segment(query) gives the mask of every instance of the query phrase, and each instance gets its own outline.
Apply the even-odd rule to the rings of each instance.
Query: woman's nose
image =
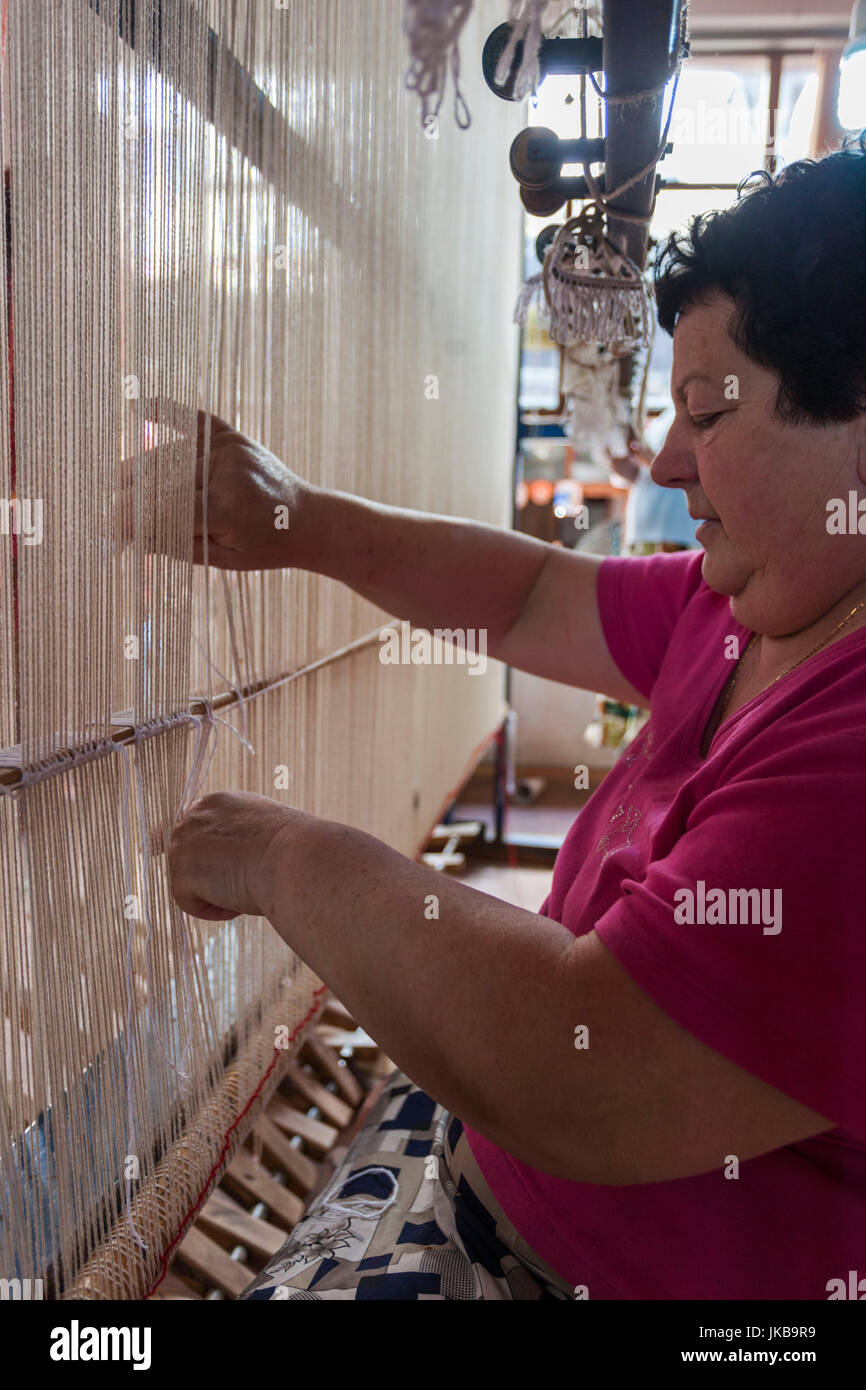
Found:
[[[679,438],[679,431],[676,422],[667,434],[663,446],[655,456],[650,469],[651,477],[657,485],[669,487],[680,487],[685,482],[693,481],[696,476],[694,458],[690,450],[683,446]]]

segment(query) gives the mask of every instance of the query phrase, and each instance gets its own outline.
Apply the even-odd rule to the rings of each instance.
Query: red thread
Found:
[[[243,1109],[226,1132],[220,1153],[208,1176],[196,1202],[185,1215],[174,1239],[161,1256],[162,1271],[154,1284],[145,1295],[145,1299],[151,1296],[167,1274],[169,1256],[182,1237],[186,1226],[202,1205],[209,1191],[212,1181],[221,1169],[223,1160],[228,1151],[230,1136],[247,1113],[257,1098],[285,1049],[275,1048],[273,1058],[258,1086]],[[292,1032],[289,1038],[290,1043],[294,1041],[298,1034],[315,1015],[318,1011],[318,1003],[314,1003],[308,1012]],[[313,998],[317,1001],[322,994],[327,992],[328,987],[324,985],[314,991]]]

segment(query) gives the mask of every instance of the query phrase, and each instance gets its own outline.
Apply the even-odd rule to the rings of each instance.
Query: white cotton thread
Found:
[[[126,988],[127,994],[126,1033],[123,1043],[124,1068],[127,1103],[127,1155],[135,1155],[137,1148],[137,1117],[132,1077],[131,1060],[134,1031],[134,1014],[132,970],[132,955],[135,919],[130,916],[127,931],[126,966]],[[129,806],[130,784],[129,750],[123,746],[125,777],[125,789],[123,803],[123,827],[124,863],[128,898],[132,897],[130,826]],[[132,1179],[129,1173],[124,1173],[126,1221],[134,1241],[140,1249],[147,1250],[147,1245],[136,1226],[132,1214]]]
[[[342,1188],[359,1178],[375,1175],[383,1175],[389,1179],[392,1185],[392,1190],[388,1197],[380,1199],[372,1198],[359,1194],[357,1198],[348,1198],[343,1202],[326,1196],[312,1215],[317,1217],[324,1212],[367,1220],[380,1218],[396,1201],[399,1189],[398,1180],[390,1169],[379,1166],[374,1166],[361,1169],[337,1182],[331,1189]],[[351,1199],[354,1205],[347,1205]]]

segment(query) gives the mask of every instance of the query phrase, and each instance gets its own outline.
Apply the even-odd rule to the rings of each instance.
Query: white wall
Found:
[[[583,732],[594,716],[596,695],[514,670],[511,677],[511,704],[518,716],[516,743],[516,763],[518,767],[532,765],[560,766],[566,769],[585,763],[588,767],[610,767],[614,759],[614,750],[593,748],[583,739]]]

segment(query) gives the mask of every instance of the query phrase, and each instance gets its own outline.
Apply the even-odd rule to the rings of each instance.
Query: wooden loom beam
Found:
[[[179,1175],[194,1171],[195,1148],[212,1143],[211,1135],[224,1135],[222,1153],[215,1156],[215,1163],[206,1188],[198,1197],[196,1208],[201,1206],[210,1188],[214,1186],[255,1123],[263,1124],[265,1109],[280,1081],[291,1055],[287,1050],[283,1056],[275,1055],[272,1072],[251,1102],[241,1096],[238,1064],[234,1061],[227,1067],[217,1087],[185,1129],[183,1136],[166,1151],[151,1178],[141,1184],[130,1200],[128,1211],[120,1212],[109,1236],[83,1266],[70,1286],[60,1297],[64,1300],[111,1300],[117,1297],[115,1282],[117,1268],[135,1270],[140,1266],[141,1256],[128,1223],[145,1225],[144,1216],[149,1211],[165,1209]],[[281,1159],[286,1158],[285,1148],[290,1151],[296,1182],[305,1193],[316,1181],[316,1167],[286,1140],[279,1146]],[[324,1001],[321,994],[314,1012],[306,1022],[298,1044],[300,1051],[305,1032],[312,1028]],[[248,1107],[243,1129],[238,1121],[245,1103]],[[185,1234],[183,1225],[174,1238],[177,1245]],[[266,1125],[283,1139],[271,1120]],[[162,1255],[166,1260],[171,1249]]]
[[[378,641],[381,627],[335,651],[288,674],[225,691],[211,700],[193,698],[186,713],[198,718],[204,717],[207,711],[221,711],[268,693],[327,666]],[[125,725],[116,727],[108,737],[108,743],[119,746],[130,744],[143,734],[148,735],[148,726]],[[13,788],[22,782],[25,769],[18,767],[5,767],[0,770],[0,785]],[[58,773],[68,769],[69,764],[83,748],[66,748],[56,758],[56,769]],[[177,723],[167,720],[163,726],[153,732],[157,734],[178,727]]]
[[[350,1078],[354,1099],[348,1110],[348,1121],[335,1136],[336,1140],[315,1164],[316,1178],[300,1198],[284,1184],[288,1175],[275,1150],[263,1141],[264,1121],[272,1119],[285,1104],[278,1097],[272,1100],[246,1142],[267,1149],[273,1174],[249,1148],[242,1148],[230,1163],[216,1189],[201,1210],[189,1235],[179,1245],[171,1268],[150,1297],[159,1301],[237,1297],[284,1242],[303,1216],[309,1204],[330,1184],[334,1172],[368,1119],[392,1068],[380,1052],[363,1085],[315,1029],[307,1035],[300,1053],[310,1067],[303,1073],[318,1085],[325,1081],[335,1086],[334,1073],[343,1080]],[[356,1023],[337,1002],[330,999],[326,1007],[354,1027]],[[292,1090],[292,1106],[306,1105],[307,1098]],[[294,1114],[303,1120],[314,1118],[298,1108]],[[324,1091],[334,1101],[334,1091]],[[284,1080],[283,1094],[290,1089]]]
[[[664,81],[670,69],[671,44],[676,42],[676,28],[682,0],[603,0],[605,92],[613,96],[648,90]],[[605,108],[605,188],[618,188],[652,160],[659,148],[665,92],[632,105],[607,104]],[[609,212],[610,235],[641,269],[646,264],[649,222],[642,225],[617,219],[616,210],[648,218],[655,198],[655,165],[642,180],[612,200]]]

